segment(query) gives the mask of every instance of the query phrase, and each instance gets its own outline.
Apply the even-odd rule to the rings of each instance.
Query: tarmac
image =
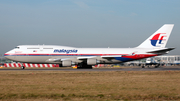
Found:
[[[121,68],[101,68],[85,69],[81,69],[65,68],[26,68],[22,70],[22,69],[15,67],[17,68],[0,68],[0,71],[178,71],[180,70],[180,66],[166,66],[166,67],[150,68],[145,68],[137,67],[133,68],[135,67],[131,67],[123,68],[125,67]]]

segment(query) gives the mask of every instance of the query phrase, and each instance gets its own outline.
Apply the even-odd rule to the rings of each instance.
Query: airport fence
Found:
[[[22,63],[6,63],[5,62],[4,67],[21,67],[23,65],[25,67],[59,67],[59,64],[36,64],[24,63],[20,64]]]
[[[3,67],[21,67],[23,65],[24,67],[59,67],[59,64],[4,63]],[[93,66],[93,68],[114,68],[114,67],[117,67],[116,65],[115,66],[111,66],[112,65],[98,64],[98,65]],[[73,68],[77,68],[77,65],[74,66],[72,66]],[[119,66],[118,67],[119,67]]]

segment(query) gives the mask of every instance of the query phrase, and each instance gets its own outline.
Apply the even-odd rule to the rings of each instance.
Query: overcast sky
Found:
[[[167,47],[175,47],[177,48],[169,53],[172,55],[180,55],[180,0],[0,0],[0,54],[3,54],[18,45],[36,45],[40,44],[51,45],[60,45],[76,47],[106,47],[119,48],[136,47],[146,39],[164,24],[175,24],[174,28],[167,44]]]

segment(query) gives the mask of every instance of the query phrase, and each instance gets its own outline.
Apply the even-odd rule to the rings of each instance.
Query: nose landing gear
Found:
[[[21,68],[22,70],[26,68],[25,67],[22,63],[21,65]]]

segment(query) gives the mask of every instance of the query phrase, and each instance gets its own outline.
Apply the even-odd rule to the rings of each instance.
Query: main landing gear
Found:
[[[87,63],[79,63],[77,67],[77,69],[92,69],[92,65],[87,65]]]

